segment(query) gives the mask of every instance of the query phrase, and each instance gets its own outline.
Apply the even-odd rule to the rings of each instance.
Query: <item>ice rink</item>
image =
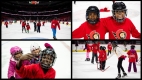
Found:
[[[113,2],[111,1],[76,1],[76,3],[75,5],[73,1],[72,3],[72,7],[73,5],[72,10],[73,10],[72,13],[73,11],[72,18],[72,23],[73,21],[72,26],[73,24],[72,29],[73,30],[74,30],[79,27],[82,23],[86,21],[86,16],[85,18],[86,13],[86,9],[90,6],[96,6],[100,9],[105,8],[105,7],[109,9],[110,10],[112,10],[112,6]],[[127,17],[130,18],[130,19],[133,23],[138,31],[141,32],[141,28],[140,25],[141,27],[140,23],[141,19],[140,20],[141,16],[141,10],[140,12],[141,8],[140,10],[141,6],[140,1],[121,1],[124,2],[128,10],[127,11]],[[100,18],[109,17],[107,16],[112,16],[112,12],[111,11],[109,12],[100,12]],[[108,39],[108,33],[106,33],[105,38],[106,39]],[[134,39],[136,38],[133,38],[131,35],[131,39]],[[120,2],[119,0],[118,2]]]
[[[110,78],[114,79],[116,78],[118,74],[117,65],[117,61],[118,59],[116,55],[114,55],[108,59],[107,59],[105,68],[109,66],[111,66],[103,72],[97,69],[97,64],[95,62],[95,57],[94,60],[94,64],[91,63],[91,61],[85,61],[86,57],[86,53],[84,52],[73,52],[72,54],[73,60],[72,58],[73,64],[72,62],[73,66],[73,78],[87,78],[87,79],[91,78],[95,79],[94,78],[112,79]],[[123,64],[122,64],[128,76],[124,78],[130,79],[134,78],[137,79],[142,77],[140,77],[141,73],[141,70],[139,65],[137,65],[137,72],[136,74],[133,70],[133,66],[131,67],[131,71],[132,72],[128,73],[128,58],[126,58],[123,62]],[[92,52],[90,52],[89,57],[90,55],[90,60],[92,57]],[[140,57],[140,52],[138,52],[138,57]],[[122,72],[121,70],[121,74],[122,76]]]
[[[44,44],[46,42],[50,43],[53,47],[54,48],[57,55],[57,58],[53,67],[56,71],[56,78],[71,78],[71,49],[70,51],[71,47],[70,49],[71,45],[71,42],[69,41],[2,41],[2,45],[0,46],[2,46],[1,63],[1,72],[2,78],[5,78],[6,80],[7,76],[9,63],[11,55],[10,54],[10,48],[13,46],[18,46],[22,48],[24,53],[25,54],[30,52],[30,44],[34,42],[35,42],[39,44],[42,50],[45,49]]]
[[[45,22],[45,26],[41,26],[40,31],[40,33],[34,32],[34,26],[33,21],[31,24],[29,21],[29,24],[31,28],[29,31],[29,33],[25,33],[25,32],[24,30],[22,34],[22,27],[19,21],[16,22],[18,23],[13,23],[8,25],[8,27],[7,29],[3,23],[2,26],[2,39],[53,39],[53,35],[51,27],[51,23],[47,22],[46,24]],[[71,25],[62,24],[61,22],[60,27],[60,31],[57,27],[56,31],[56,35],[57,39],[71,39]]]

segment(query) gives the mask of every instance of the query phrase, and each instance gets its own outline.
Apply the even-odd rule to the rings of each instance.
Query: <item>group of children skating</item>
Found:
[[[137,53],[135,49],[135,45],[131,45],[130,51],[129,49],[126,53],[121,49],[123,48],[119,47],[117,41],[109,42],[107,46],[108,52],[108,53],[107,55],[106,48],[105,46],[100,46],[100,42],[96,41],[95,40],[93,44],[88,44],[90,43],[86,42],[84,50],[86,49],[86,57],[85,61],[90,61],[89,53],[92,51],[92,56],[91,63],[94,64],[94,56],[96,59],[95,61],[98,65],[98,63],[100,64],[98,69],[101,70],[105,70],[105,66],[106,62],[107,59],[111,58],[111,57],[114,53],[118,58],[117,68],[118,70],[118,77],[117,75],[116,79],[127,76],[127,74],[124,69],[122,65],[123,60],[125,60],[125,58],[129,58],[128,72],[131,72],[131,65],[133,64],[134,73],[135,72],[137,72],[136,62],[138,62],[138,57]],[[121,75],[121,69],[123,73],[122,77]]]

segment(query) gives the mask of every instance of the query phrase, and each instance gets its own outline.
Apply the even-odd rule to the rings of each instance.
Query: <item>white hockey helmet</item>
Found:
[[[37,43],[33,42],[35,43],[32,43],[30,47],[30,51],[32,51],[36,49],[40,49],[40,47]]]

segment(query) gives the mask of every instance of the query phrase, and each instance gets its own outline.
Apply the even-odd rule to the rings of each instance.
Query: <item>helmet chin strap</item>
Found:
[[[92,21],[91,19],[90,21],[88,17],[87,21],[91,24],[93,25],[99,22],[98,17],[97,19]]]
[[[125,19],[125,17],[121,19],[117,19],[115,16],[113,17],[117,22],[122,23]]]
[[[42,68],[45,69],[49,69],[51,66],[48,64],[46,64],[40,63]]]

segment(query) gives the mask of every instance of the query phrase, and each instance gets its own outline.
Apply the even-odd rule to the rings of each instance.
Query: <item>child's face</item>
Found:
[[[22,55],[22,52],[19,52],[14,55],[14,59],[18,61]]]
[[[47,54],[46,54],[42,56],[41,60],[41,64],[45,67],[47,68],[51,66],[49,65],[51,65],[53,61],[53,57],[51,55]]]
[[[39,56],[40,49],[36,49],[31,52],[34,56]]]
[[[94,21],[97,19],[97,15],[93,12],[91,12],[90,14],[89,12],[88,18],[89,16],[89,20]]]
[[[115,13],[115,15],[117,19],[121,19],[125,18],[126,13],[125,15],[126,11],[124,10],[116,10]]]

